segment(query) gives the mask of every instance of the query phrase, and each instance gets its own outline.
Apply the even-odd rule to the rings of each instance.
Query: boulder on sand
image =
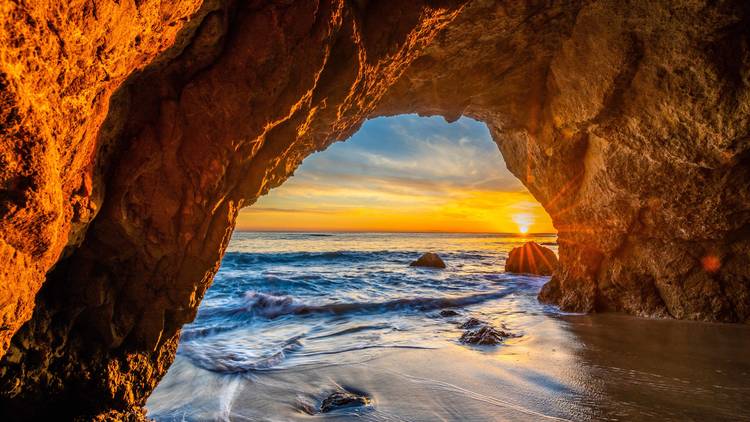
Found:
[[[468,330],[460,337],[460,342],[467,344],[482,345],[496,345],[502,343],[503,339],[510,336],[505,332],[499,331],[488,325],[484,325],[474,330]]]
[[[503,324],[502,329],[498,329],[486,323],[475,318],[471,318],[459,327],[466,329],[459,341],[464,344],[483,345],[496,345],[501,343],[507,338],[518,337],[518,335],[509,332]]]
[[[506,272],[531,274],[538,275],[552,275],[558,265],[558,260],[554,252],[550,249],[533,242],[528,242],[523,245],[512,249],[506,261],[505,268]]]
[[[424,254],[417,260],[410,263],[410,266],[424,267],[441,268],[446,268],[446,266],[442,259],[436,254],[431,252],[429,252]]]
[[[348,391],[336,391],[327,397],[322,403],[320,409],[320,413],[326,413],[335,410],[355,406],[366,406],[371,403],[371,399],[365,395],[360,393],[355,393]]]

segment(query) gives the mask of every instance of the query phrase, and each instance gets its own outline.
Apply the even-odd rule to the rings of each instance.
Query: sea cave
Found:
[[[147,417],[143,407],[174,360],[183,325],[192,322],[228,248],[239,212],[287,180],[307,156],[353,136],[367,120],[400,115],[436,116],[452,123],[464,117],[485,124],[508,169],[544,209],[554,224],[559,265],[533,302],[590,318],[615,318],[609,328],[616,330],[625,314],[636,324],[678,324],[684,336],[658,335],[665,325],[626,345],[647,355],[663,341],[679,343],[693,334],[723,333],[731,357],[747,346],[750,315],[750,4],[739,0],[678,2],[429,0],[411,2],[359,0],[244,1],[218,0],[36,2],[5,0],[0,4],[0,249],[0,412],[6,420],[140,420]],[[736,419],[749,410],[741,405],[725,414],[708,406],[692,417]],[[729,358],[738,377],[737,391],[748,391],[747,360]],[[598,325],[583,325],[583,336],[611,335]],[[540,414],[523,413],[531,421]]]

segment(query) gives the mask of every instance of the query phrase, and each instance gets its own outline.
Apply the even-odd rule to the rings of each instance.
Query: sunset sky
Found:
[[[334,144],[326,150],[308,157],[289,180],[239,214],[237,230],[320,231],[419,231],[468,232],[554,232],[550,219],[541,206],[507,169],[500,153],[484,124],[464,117],[451,125],[439,117],[420,117],[413,114],[369,120],[349,141]]]

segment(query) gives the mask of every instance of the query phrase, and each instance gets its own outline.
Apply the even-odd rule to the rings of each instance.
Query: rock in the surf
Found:
[[[533,242],[528,242],[523,245],[512,249],[505,264],[505,271],[513,273],[521,273],[539,275],[552,275],[558,265],[558,259],[554,252],[550,249]]]
[[[458,316],[461,314],[460,313],[454,310],[450,309],[443,309],[445,310],[441,310],[439,314],[442,317],[451,317]]]
[[[487,324],[483,324],[474,329],[467,330],[460,338],[460,342],[467,344],[482,345],[496,345],[502,343],[507,338],[515,336],[507,331],[499,330]]]
[[[439,268],[446,268],[444,261],[435,253],[429,252],[424,254],[417,260],[412,262],[410,266],[424,267]]]
[[[358,406],[366,406],[371,403],[371,399],[365,395],[360,393],[355,393],[348,391],[336,391],[328,396],[322,403],[320,407],[320,412],[325,413],[339,409],[344,408]]]

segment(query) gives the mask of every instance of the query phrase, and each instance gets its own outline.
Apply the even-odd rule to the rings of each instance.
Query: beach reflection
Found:
[[[746,400],[750,392],[750,328],[746,325],[722,324],[667,320],[653,320],[613,314],[560,317],[564,329],[571,334],[571,350],[574,354],[573,367],[585,374],[582,386],[591,400],[590,406],[597,419],[624,420],[750,420],[750,401]]]

